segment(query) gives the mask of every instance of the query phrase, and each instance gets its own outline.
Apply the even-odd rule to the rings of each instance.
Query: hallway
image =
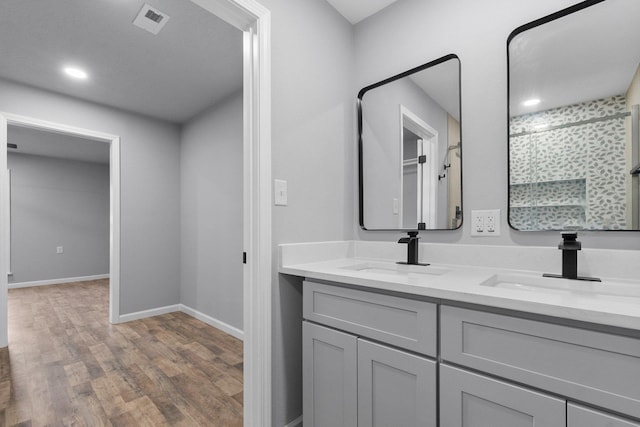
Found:
[[[243,366],[242,342],[183,313],[173,313],[111,326],[108,321],[108,280],[97,280],[58,285],[9,290],[9,350],[11,385],[11,396],[7,407],[0,411],[0,426],[85,425],[100,426],[119,425],[242,426]]]

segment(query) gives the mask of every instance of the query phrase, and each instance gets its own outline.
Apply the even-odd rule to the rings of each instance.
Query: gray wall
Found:
[[[8,153],[8,165],[11,170],[12,184],[11,200],[12,268],[13,276],[9,279],[11,283],[109,274],[109,166],[105,164],[76,161],[15,153]],[[56,246],[63,246],[64,254],[56,254]]]
[[[0,111],[12,113],[121,136],[121,252],[120,315],[179,303],[180,221],[179,127],[175,125],[9,82],[0,80]]]
[[[325,0],[262,0],[261,3],[271,11],[272,25],[272,151],[273,178],[288,180],[288,206],[273,207],[273,337],[273,407],[272,420],[274,426],[280,427],[301,415],[302,402],[301,367],[301,285],[300,279],[277,274],[277,244],[291,242],[341,240],[352,237],[355,218],[354,203],[356,195],[352,176],[355,172],[354,90],[351,80],[353,65],[352,27]]]
[[[542,232],[530,233],[511,230],[507,224],[507,81],[506,40],[511,31],[521,25],[575,3],[575,0],[532,0],[518,1],[500,0],[453,2],[446,0],[402,0],[355,26],[355,90],[451,52],[460,56],[462,85],[463,199],[465,221],[461,230],[453,231],[420,233],[423,240],[433,242],[456,242],[476,244],[494,244],[556,246],[559,239],[559,232]],[[640,249],[640,239],[637,233],[586,232],[579,232],[584,247]],[[501,209],[502,235],[498,238],[470,238],[471,209],[497,209]],[[398,233],[366,232],[360,230],[352,221],[357,238],[369,240],[392,240],[398,238]]]
[[[242,91],[207,110],[183,126],[181,140],[181,277],[180,298],[182,303],[205,314],[239,329],[243,329],[243,270],[241,260],[243,248],[243,130]]]

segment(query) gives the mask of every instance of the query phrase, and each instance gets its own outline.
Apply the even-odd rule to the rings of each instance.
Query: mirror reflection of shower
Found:
[[[640,101],[640,50],[627,48],[640,44],[640,28],[637,24],[640,4],[637,0],[617,0],[602,2],[584,2],[515,29],[508,38],[509,94],[509,225],[517,230],[530,231],[573,230],[640,230],[639,179],[630,172],[640,163],[638,144],[638,105]]]

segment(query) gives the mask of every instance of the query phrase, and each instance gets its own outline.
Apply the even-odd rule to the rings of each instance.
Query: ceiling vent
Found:
[[[169,16],[155,8],[145,3],[133,22],[136,26],[150,32],[155,35],[159,32],[170,18]]]

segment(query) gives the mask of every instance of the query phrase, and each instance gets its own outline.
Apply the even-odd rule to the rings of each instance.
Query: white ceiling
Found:
[[[1,0],[0,5],[0,78],[5,79],[175,123],[182,123],[242,88],[242,32],[186,0],[148,0],[149,4],[171,17],[157,36],[133,25],[133,21],[146,0],[75,0],[55,1],[33,0]],[[15,127],[10,127],[9,142],[17,143],[19,153],[69,158],[94,162],[108,162],[108,148],[103,144],[78,138]],[[62,74],[61,69],[66,63],[85,67],[90,76],[86,81],[72,81]]]
[[[352,24],[356,24],[362,20],[378,12],[388,6],[399,0],[327,0],[334,8]]]
[[[242,32],[186,0],[148,0],[149,4],[171,17],[157,36],[132,25],[145,0],[72,0],[56,1],[34,0],[1,0],[0,5],[0,77],[33,86],[173,122],[182,123],[242,87]],[[76,64],[85,68],[90,76],[86,82],[71,81],[59,71],[64,64]]]

